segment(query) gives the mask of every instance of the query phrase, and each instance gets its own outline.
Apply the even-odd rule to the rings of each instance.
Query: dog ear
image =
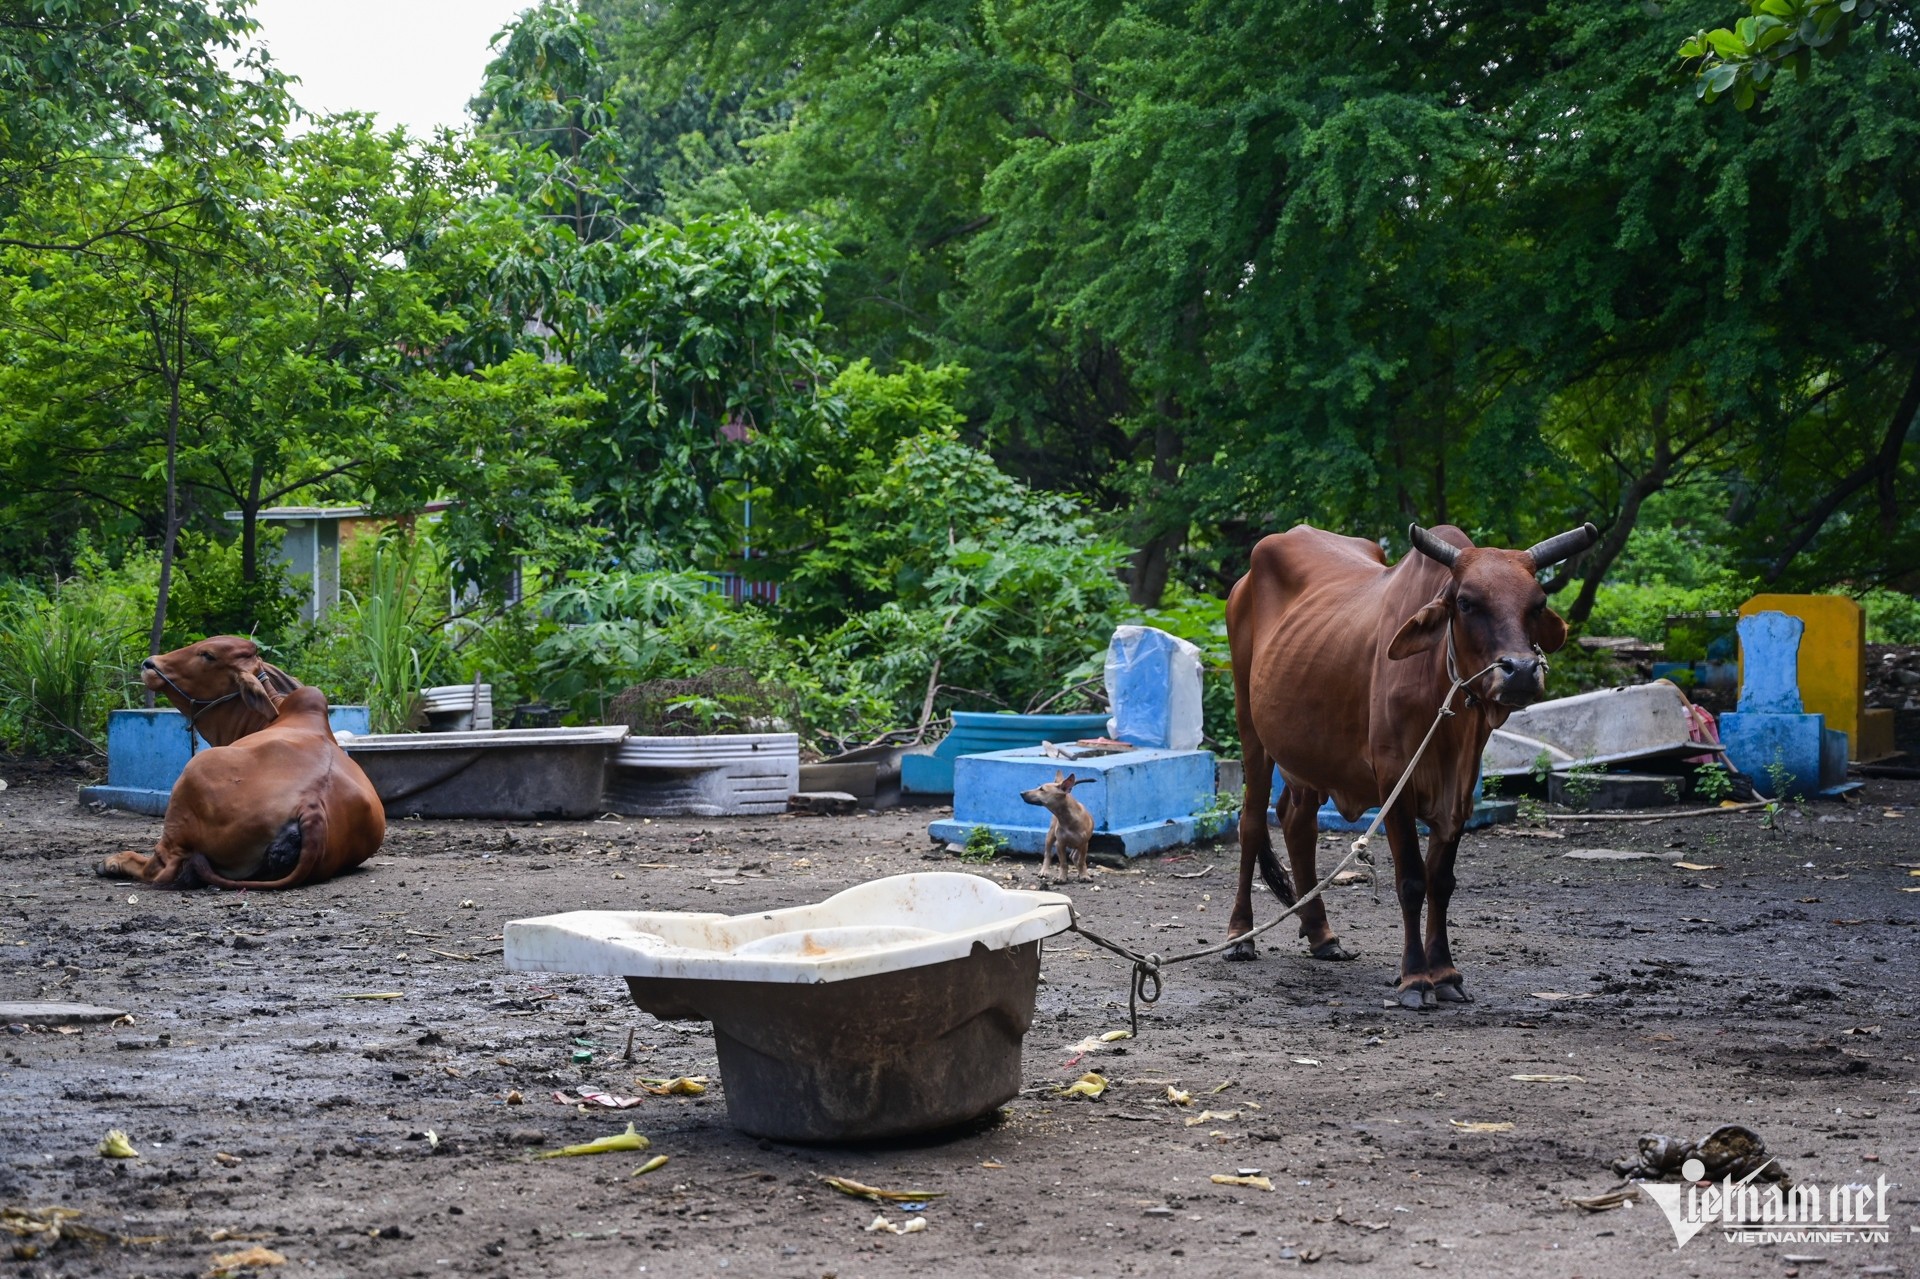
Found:
[[[1057,769],[1055,777],[1053,780],[1053,785],[1060,785],[1065,779],[1065,773]]]
[[[1446,595],[1442,594],[1423,607],[1404,623],[1389,645],[1387,654],[1390,660],[1398,660],[1431,649],[1442,639],[1450,617],[1451,607]]]

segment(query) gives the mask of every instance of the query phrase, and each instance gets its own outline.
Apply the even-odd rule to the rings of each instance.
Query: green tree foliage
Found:
[[[0,464],[24,506],[41,517],[14,536],[42,538],[85,525],[105,534],[138,530],[166,545],[189,518],[209,532],[238,512],[242,580],[259,577],[258,512],[275,504],[326,497],[404,511],[431,497],[457,500],[455,553],[478,580],[492,581],[513,555],[579,546],[583,511],[571,498],[570,442],[592,397],[576,388],[574,372],[522,357],[476,369],[450,351],[471,323],[493,322],[462,297],[513,228],[477,200],[495,181],[485,157],[447,139],[420,145],[349,116],[320,126],[275,149],[271,165],[236,158],[221,178],[252,190],[243,221],[215,221],[206,203],[187,203],[159,231],[104,240],[84,254],[16,248],[0,252],[0,328],[9,339],[0,385],[11,408],[0,422]],[[88,181],[41,202],[14,225],[87,226],[123,198],[154,202],[154,189],[189,190],[197,177],[165,158],[101,164]]]
[[[1680,44],[1679,57],[1695,68],[1697,96],[1709,104],[1724,96],[1732,98],[1739,110],[1748,110],[1767,92],[1775,75],[1790,68],[1799,80],[1807,79],[1815,52],[1830,57],[1846,49],[1856,28],[1879,15],[1873,31],[1882,42],[1890,35],[1897,12],[1901,39],[1911,41],[1910,16],[1898,5],[1884,5],[1875,0],[1749,0],[1750,13],[1730,26],[1698,31]]]
[[[245,44],[256,26],[240,0],[16,0],[0,18],[0,216],[10,215],[24,198],[56,181],[63,166],[77,159],[152,139],[172,153],[201,154],[212,146],[236,141],[282,115],[281,82],[260,53]],[[138,227],[151,208],[122,210],[126,227]]]

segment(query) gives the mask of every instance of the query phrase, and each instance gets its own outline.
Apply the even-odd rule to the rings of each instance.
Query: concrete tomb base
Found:
[[[1052,821],[1046,809],[1024,803],[1019,793],[1054,780],[1056,773],[1068,772],[1086,779],[1073,793],[1095,819],[1091,851],[1131,856],[1212,838],[1233,827],[1233,814],[1211,812],[1215,789],[1215,762],[1211,752],[1142,749],[1072,760],[1053,758],[1034,748],[967,755],[957,761],[954,817],[930,823],[929,834],[935,839],[964,844],[975,827],[986,827],[1016,853],[1039,855]]]

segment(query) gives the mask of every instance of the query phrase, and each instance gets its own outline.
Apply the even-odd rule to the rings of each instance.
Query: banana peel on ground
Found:
[[[1091,1099],[1098,1099],[1109,1087],[1109,1081],[1097,1072],[1088,1072],[1072,1084],[1062,1089],[1055,1089],[1055,1095],[1063,1098],[1081,1096]]]
[[[926,1190],[893,1190],[874,1187],[848,1178],[819,1174],[818,1179],[844,1194],[878,1203],[907,1203],[924,1202],[935,1198],[944,1197],[946,1193]]]
[[[572,1157],[617,1152],[631,1152],[644,1151],[650,1148],[650,1140],[638,1133],[634,1124],[629,1123],[625,1132],[611,1135],[537,1154],[533,1158],[542,1160],[560,1157]]]
[[[708,1076],[683,1077],[668,1079],[639,1078],[635,1081],[644,1091],[656,1096],[684,1095],[689,1096],[703,1095],[707,1090]]]
[[[211,1270],[206,1272],[206,1279],[224,1279],[239,1272],[286,1264],[288,1260],[283,1254],[258,1244],[244,1250],[214,1256]]]

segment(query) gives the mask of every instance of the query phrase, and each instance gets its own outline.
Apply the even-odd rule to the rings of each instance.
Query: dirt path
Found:
[[[1138,1037],[1073,1060],[1083,1038],[1125,1026],[1125,970],[1076,938],[1051,945],[1025,1062],[1032,1089],[994,1123],[934,1145],[829,1151],[756,1142],[727,1126],[723,1096],[661,1098],[616,1117],[579,1113],[550,1095],[582,1084],[630,1094],[634,1078],[717,1073],[705,1026],[657,1022],[633,1008],[616,980],[505,973],[497,956],[505,920],[577,907],[744,911],[816,900],[872,876],[958,865],[925,841],[926,810],[842,819],[560,823],[400,822],[370,868],[336,883],[282,894],[163,893],[92,877],[104,854],[152,844],[157,821],[79,808],[69,779],[20,778],[0,798],[0,1000],[83,1000],[132,1010],[133,1026],[0,1034],[0,1206],[72,1205],[96,1228],[163,1241],[94,1251],[70,1244],[0,1275],[198,1275],[245,1242],[209,1242],[215,1230],[256,1237],[291,1260],[284,1274],[338,1275],[1246,1275],[1294,1264],[1333,1274],[1579,1276],[1920,1274],[1920,895],[1902,862],[1920,866],[1920,785],[1888,782],[1765,832],[1752,814],[1656,824],[1555,825],[1558,837],[1471,835],[1463,846],[1453,938],[1475,1004],[1422,1013],[1383,1009],[1397,948],[1397,912],[1358,886],[1333,894],[1333,920],[1359,961],[1318,965],[1281,929],[1255,965],[1205,961],[1176,970]],[[1606,1167],[1648,1129],[1692,1137],[1734,1120],[1757,1129],[1798,1179],[1825,1187],[1889,1179],[1890,1243],[1745,1247],[1708,1230],[1681,1249],[1651,1204],[1590,1215],[1563,1202],[1616,1184]],[[1235,859],[1216,847],[1144,862],[1071,891],[1091,927],[1166,951],[1222,936]],[[942,1191],[914,1236],[866,1233],[877,1210],[822,1186],[821,1173]],[[530,1163],[528,1152],[616,1131],[631,1116],[671,1163],[637,1180],[631,1155]],[[1117,1083],[1099,1102],[1059,1100],[1048,1090],[1093,1067]],[[111,1127],[127,1130],[143,1158],[106,1161],[93,1148]],[[1569,850],[1597,847],[1658,852],[1647,860],[1569,860]],[[1271,1192],[1209,1182],[1242,1169],[1262,1169]],[[1032,886],[1028,863],[979,868]],[[1579,1083],[1515,1083],[1513,1074],[1578,1075]],[[1169,1082],[1195,1095],[1191,1109],[1165,1102]],[[1456,1123],[1512,1123],[1510,1132],[1465,1132]]]

